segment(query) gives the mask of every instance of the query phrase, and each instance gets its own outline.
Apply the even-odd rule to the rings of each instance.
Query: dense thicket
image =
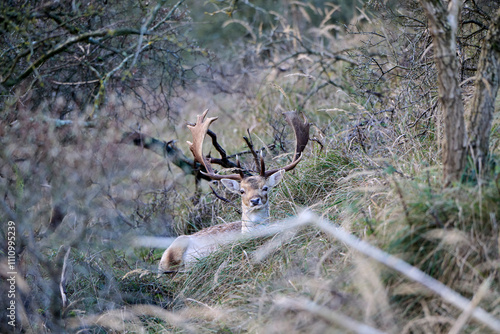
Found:
[[[396,256],[480,306],[490,320],[500,314],[498,227],[500,192],[498,158],[500,135],[497,116],[499,20],[498,4],[492,1],[450,1],[456,8],[443,1],[209,1],[203,4],[193,1],[12,1],[0,3],[0,277],[10,278],[8,225],[15,225],[16,328],[5,322],[11,285],[7,279],[0,284],[0,332],[218,332],[314,333],[366,329],[397,333],[494,332],[494,325],[432,293],[400,272],[380,266],[334,238],[322,224],[337,225],[365,241]],[[239,218],[237,198],[217,185],[205,182],[184,141],[191,139],[186,126],[207,108],[220,120],[211,128],[231,159],[238,155],[245,166],[255,162],[242,136],[264,151],[270,168],[290,159],[293,138],[280,113],[294,108],[304,112],[311,124],[310,141],[303,160],[272,195],[271,216],[278,220],[289,218],[307,208],[327,221],[302,223],[271,236],[235,243],[173,277],[156,277],[156,267],[163,249],[132,246],[136,236],[174,236]],[[446,134],[451,124],[443,115],[457,104],[462,131],[460,166],[447,176]],[[204,151],[216,156],[220,150],[208,148]],[[441,75],[447,70],[453,87]]]

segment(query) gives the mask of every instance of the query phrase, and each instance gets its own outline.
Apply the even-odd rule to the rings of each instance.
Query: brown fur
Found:
[[[237,222],[233,222],[216,225],[206,228],[203,229],[193,234],[195,236],[199,236],[224,233],[224,232],[241,231],[242,223],[241,221],[235,221]]]
[[[250,176],[252,177],[247,177],[242,180],[240,184],[240,189],[243,189],[245,191],[245,195],[242,196],[242,204],[248,207],[252,206],[250,200],[256,198],[260,198],[263,204],[267,204],[267,191],[263,191],[262,189],[266,184],[266,178],[259,176]]]
[[[273,187],[281,181],[284,171],[280,171],[266,178],[262,176],[253,176],[244,178],[239,184],[236,180],[223,179],[222,182],[230,191],[241,194],[242,202],[242,220],[234,222],[217,225],[203,229],[196,233],[188,236],[187,235],[179,236],[164,253],[160,261],[158,269],[159,273],[171,273],[176,271],[183,265],[194,261],[198,258],[205,256],[214,251],[221,245],[231,240],[235,234],[246,233],[251,231],[258,226],[267,222],[269,215],[268,189]]]
[[[170,269],[176,268],[181,265],[182,259],[182,254],[175,250],[173,250],[167,253],[167,258],[169,265],[171,267]]]
[[[169,247],[164,253],[160,261],[159,268],[160,273],[169,273],[176,272],[182,264],[184,254],[189,244],[189,239],[184,236],[180,236],[171,244],[175,247]]]

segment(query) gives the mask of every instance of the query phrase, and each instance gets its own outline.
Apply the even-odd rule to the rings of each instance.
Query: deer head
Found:
[[[301,159],[303,151],[308,142],[309,130],[309,125],[306,119],[300,121],[295,111],[284,113],[287,121],[294,129],[296,141],[295,153],[291,162],[284,167],[266,171],[263,156],[256,153],[251,142],[246,137],[245,139],[255,160],[258,171],[255,176],[249,171],[243,170],[238,160],[234,163],[227,158],[226,153],[217,142],[216,135],[208,129],[210,124],[215,121],[216,117],[205,119],[208,109],[203,114],[198,116],[196,124],[188,126],[192,133],[193,141],[188,143],[196,161],[204,167],[206,172],[201,172],[208,178],[221,181],[223,185],[233,192],[240,194],[242,199],[242,220],[218,225],[203,229],[192,235],[178,236],[163,254],[158,267],[159,274],[167,272],[176,272],[181,265],[189,263],[214,251],[218,246],[227,242],[227,237],[236,233],[249,231],[259,224],[267,221],[269,213],[268,191],[281,181],[285,172],[293,169]],[[221,156],[220,160],[204,156],[202,150],[204,138],[207,132],[212,139],[212,143]],[[212,162],[227,167],[237,167],[238,174],[223,175],[216,174],[212,166]]]
[[[188,125],[193,137],[193,142],[188,142],[191,151],[196,161],[205,167],[206,172],[200,172],[214,180],[220,180],[223,185],[232,192],[240,194],[242,198],[242,232],[246,232],[256,225],[266,221],[269,216],[269,208],[268,193],[270,189],[278,184],[282,179],[285,172],[293,169],[300,161],[302,157],[302,153],[308,143],[309,135],[309,124],[305,118],[301,122],[296,111],[291,111],[283,113],[287,121],[294,130],[296,141],[295,152],[291,163],[283,167],[266,171],[264,159],[261,153],[257,166],[258,170],[255,176],[251,171],[244,171],[241,167],[239,160],[234,163],[229,162],[224,151],[216,141],[216,136],[212,133],[211,135],[214,145],[221,155],[223,159],[214,159],[203,155],[202,149],[204,138],[209,130],[209,127],[218,117],[210,117],[205,119],[208,112],[208,108],[202,115],[198,115],[196,125]],[[222,175],[216,174],[212,166],[212,161],[222,165],[225,160],[225,165],[236,166],[238,170],[237,174]],[[254,157],[258,157],[252,146],[248,145]]]

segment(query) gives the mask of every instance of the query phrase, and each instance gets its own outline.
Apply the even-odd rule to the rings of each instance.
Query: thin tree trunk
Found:
[[[434,57],[438,74],[438,87],[441,118],[443,122],[443,129],[442,152],[444,184],[449,185],[454,181],[459,180],[464,168],[466,149],[466,142],[464,118],[464,110],[459,83],[458,61],[456,54],[456,37],[458,25],[458,18],[462,4],[461,0],[451,0],[447,9],[448,2],[434,0],[420,0],[429,21],[429,29],[433,37],[433,43]]]
[[[469,141],[468,147],[470,156],[472,157],[476,165],[478,172],[482,172],[486,165],[489,148],[489,140],[494,109],[494,105],[499,87],[500,79],[500,9],[494,17],[482,46],[475,83],[475,92],[471,107],[466,116]]]

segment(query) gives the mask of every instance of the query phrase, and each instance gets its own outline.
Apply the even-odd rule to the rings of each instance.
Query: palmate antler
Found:
[[[211,164],[212,159],[204,156],[202,150],[204,139],[212,122],[218,119],[217,117],[210,117],[205,119],[208,112],[207,108],[202,115],[197,115],[197,120],[195,125],[188,125],[193,137],[193,142],[188,142],[191,151],[196,161],[197,161],[205,167],[206,173],[202,173],[214,180],[229,179],[240,181],[246,176],[243,173],[224,175],[215,174]],[[265,164],[262,154],[260,158],[260,166],[259,174],[266,178],[281,170],[288,171],[293,169],[300,161],[302,157],[302,153],[308,143],[309,137],[309,129],[310,125],[304,115],[303,121],[300,120],[296,111],[289,111],[283,113],[288,123],[294,130],[296,141],[296,146],[294,156],[291,163],[283,167],[265,171]],[[239,161],[235,164],[240,167]]]
[[[209,176],[212,180],[231,179],[240,181],[244,178],[241,174],[237,174],[223,175],[215,174],[210,162],[208,160],[202,153],[203,142],[206,134],[211,123],[218,119],[218,117],[210,117],[205,120],[205,118],[208,112],[208,108],[202,114],[197,116],[197,120],[195,125],[188,125],[188,127],[192,133],[193,141],[192,143],[188,141],[189,147],[196,161],[197,161],[204,166],[207,172],[202,174]]]
[[[266,178],[282,169],[286,171],[292,170],[300,161],[302,157],[302,153],[307,145],[309,138],[309,131],[310,125],[304,115],[303,116],[304,121],[302,123],[296,111],[289,111],[283,113],[287,122],[294,130],[296,140],[296,144],[294,156],[292,162],[286,166],[281,168],[274,169],[269,171],[265,171],[265,166],[264,161],[262,156],[261,159],[261,167],[260,174]]]

